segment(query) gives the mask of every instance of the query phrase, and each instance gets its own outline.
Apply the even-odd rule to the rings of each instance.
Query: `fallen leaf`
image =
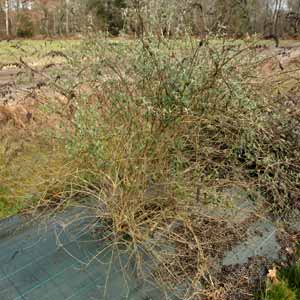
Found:
[[[273,267],[275,268],[269,270],[267,276],[271,281],[271,282],[276,283],[278,282],[277,273],[276,267]]]

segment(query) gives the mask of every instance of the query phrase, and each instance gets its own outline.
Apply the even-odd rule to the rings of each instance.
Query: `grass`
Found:
[[[64,189],[64,187],[58,183],[68,174],[70,168],[66,166],[66,155],[62,148],[58,149],[59,145],[49,138],[48,133],[49,129],[46,121],[47,117],[39,108],[34,109],[35,125],[20,129],[17,125],[16,120],[11,119],[7,125],[1,125],[0,146],[0,218],[10,216],[25,210],[33,210],[36,206],[41,204],[51,193],[52,186],[56,185],[58,189]],[[16,40],[14,41],[0,41],[0,64],[19,63],[21,56],[29,64],[36,68],[51,63],[66,63],[65,58],[49,57],[44,56],[53,51],[63,52],[68,55],[78,47],[80,47],[81,40],[55,40],[51,41],[33,40]],[[21,112],[26,106],[26,102],[23,107],[21,104]],[[32,106],[27,109],[32,112]],[[38,95],[44,99],[45,95]],[[20,83],[20,77],[18,77],[18,83]],[[54,188],[53,193],[55,194],[56,189]],[[16,118],[19,117],[17,112]]]
[[[263,298],[266,300],[295,300],[300,299],[296,297],[296,293],[291,290],[288,286],[288,285],[285,281],[281,281],[277,283],[270,286],[268,291],[266,292],[266,296]]]
[[[14,41],[0,41],[0,64],[5,63],[10,63],[19,62],[20,56],[28,58],[30,63],[40,59],[50,51],[56,51],[69,52],[73,50],[80,46],[81,40],[55,40],[51,41],[35,40],[16,40]]]
[[[32,63],[46,54],[51,51],[60,51],[69,53],[71,51],[75,51],[79,49],[81,44],[81,40],[12,40],[8,41],[2,40],[4,41],[0,41],[0,63],[8,63],[19,62],[20,56],[24,56],[28,58]],[[111,39],[109,44],[119,46],[133,43],[135,42],[131,40],[115,39]],[[243,45],[246,43],[242,40],[230,40],[225,43],[228,45]],[[182,39],[177,41],[170,41],[169,44],[173,47],[182,48],[183,46]],[[282,42],[282,46],[292,46],[297,42],[293,41],[284,40]],[[270,46],[274,43],[271,41],[259,41],[259,44],[263,44],[269,46]],[[221,44],[220,40],[217,39],[209,41],[212,43]]]
[[[29,138],[26,132],[22,134],[18,133],[14,133],[13,139],[9,136],[2,139],[0,147],[0,196],[1,200],[0,209],[0,218],[2,218],[16,214],[22,211],[34,210],[36,206],[43,206],[45,202],[48,204],[58,195],[62,195],[65,188],[66,182],[70,180],[74,168],[69,165],[63,150],[49,140],[46,141],[42,138],[37,136]]]

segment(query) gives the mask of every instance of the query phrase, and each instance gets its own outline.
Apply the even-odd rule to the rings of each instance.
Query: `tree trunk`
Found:
[[[68,36],[70,31],[69,24],[69,0],[66,0],[66,33]]]
[[[6,0],[5,5],[5,9],[6,25],[6,34],[8,38],[10,35],[9,20],[9,0]]]
[[[273,30],[272,34],[276,36],[278,36],[278,26],[279,14],[282,4],[282,0],[276,0],[274,13],[273,22]]]

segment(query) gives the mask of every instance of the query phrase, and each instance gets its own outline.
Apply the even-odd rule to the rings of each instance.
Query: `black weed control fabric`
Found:
[[[163,299],[161,293],[150,283],[142,283],[134,274],[134,268],[128,268],[128,260],[125,255],[115,254],[111,247],[104,246],[100,239],[96,240],[91,233],[96,228],[92,228],[96,223],[91,221],[87,211],[72,209],[47,219],[33,221],[20,217],[14,217],[0,222],[0,300],[7,300],[119,300],[123,299],[144,300],[148,299],[157,300]],[[126,270],[123,265],[127,265]]]

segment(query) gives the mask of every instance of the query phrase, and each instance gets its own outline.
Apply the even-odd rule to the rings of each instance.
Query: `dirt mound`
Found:
[[[280,62],[281,63],[283,67],[299,67],[300,65],[300,48],[292,50],[283,52],[279,58]]]
[[[287,49],[288,48],[277,49],[270,51],[266,54],[266,58],[265,60],[261,66],[261,72],[265,75],[269,75],[275,72],[276,71],[283,71],[287,69],[298,69],[300,66],[300,49],[298,46],[297,48]]]

